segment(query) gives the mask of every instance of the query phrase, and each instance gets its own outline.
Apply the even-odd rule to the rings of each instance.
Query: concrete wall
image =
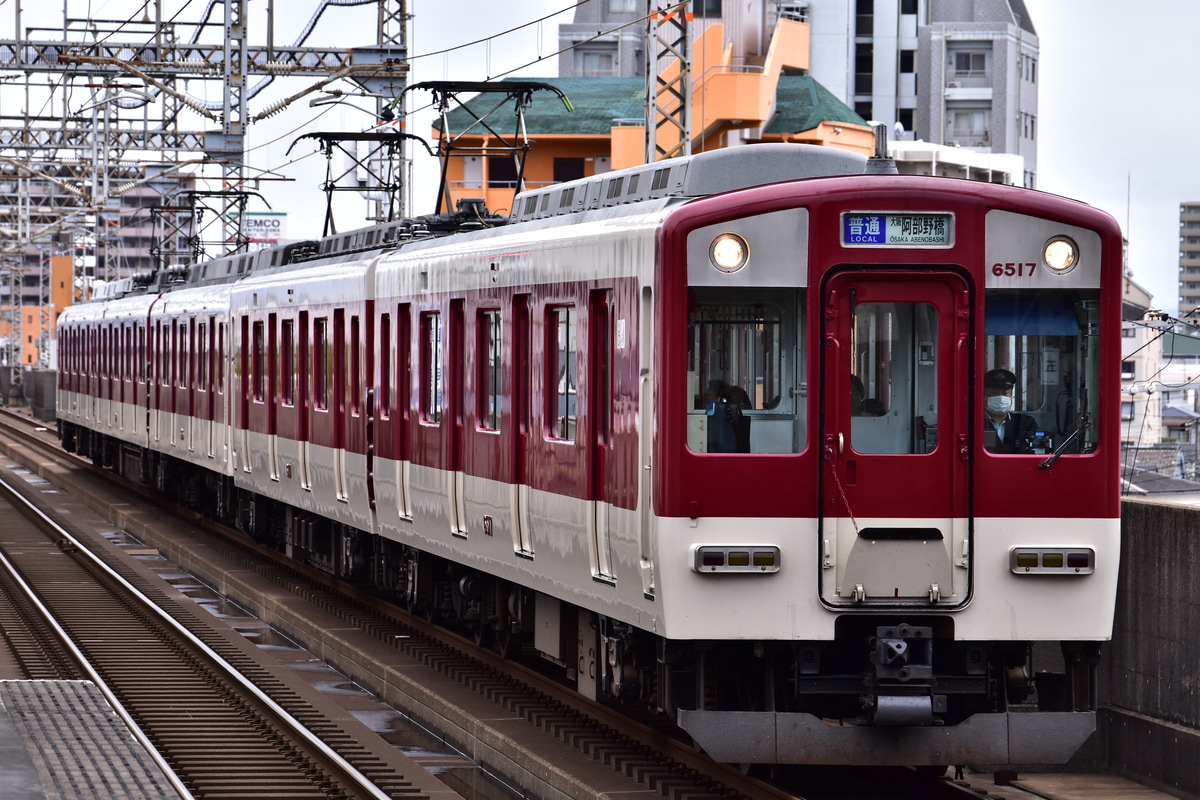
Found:
[[[4,367],[0,372],[0,405],[21,406],[30,408],[37,419],[44,421],[55,421],[56,382],[57,372],[46,370],[41,371],[23,370],[21,374],[21,384],[16,395],[9,395],[12,387],[11,371]]]
[[[1099,767],[1181,797],[1200,799],[1200,527],[1200,508],[1126,499],[1122,505],[1123,550],[1113,640],[1103,651],[1099,684],[1100,727],[1089,749],[1089,756],[1100,762]]]

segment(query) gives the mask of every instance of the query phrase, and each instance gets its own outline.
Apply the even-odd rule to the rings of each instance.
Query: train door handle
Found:
[[[843,432],[839,432],[837,435],[837,451],[840,456],[844,453],[844,445],[845,441]]]

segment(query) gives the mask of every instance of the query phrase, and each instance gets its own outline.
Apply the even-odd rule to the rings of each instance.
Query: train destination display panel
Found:
[[[930,213],[881,213],[847,212],[842,214],[842,246],[859,247],[888,246],[921,247],[949,247],[953,245],[953,218],[952,214]]]

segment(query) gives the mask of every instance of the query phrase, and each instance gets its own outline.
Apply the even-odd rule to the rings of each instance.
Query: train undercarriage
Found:
[[[966,763],[1028,763],[1065,761],[1093,730],[1100,643],[957,642],[951,615],[842,614],[833,641],[673,641],[464,566],[241,490],[228,480],[185,463],[67,423],[59,423],[63,447],[135,482],[176,497],[182,505],[233,525],[253,539],[330,574],[395,599],[399,605],[500,651],[505,657],[535,660],[587,697],[673,720],[719,760],[747,763],[885,763],[919,765]],[[1032,739],[1034,744],[1012,746],[1019,739]]]

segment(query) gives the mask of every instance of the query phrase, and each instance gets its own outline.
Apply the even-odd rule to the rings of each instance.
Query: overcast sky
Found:
[[[1180,202],[1200,200],[1200,4],[1193,0],[1150,0],[1132,5],[1126,0],[1025,0],[1040,38],[1038,140],[1038,186],[1044,190],[1077,198],[1112,213],[1128,236],[1132,277],[1154,294],[1157,306],[1174,313],[1177,305],[1178,209]],[[556,75],[557,24],[571,19],[570,11],[479,45],[443,55],[421,56],[514,29],[575,4],[570,0],[409,0],[412,81],[448,79],[479,80],[501,76],[517,68],[524,77]],[[284,152],[299,134],[315,130],[357,130],[371,119],[349,107],[335,107],[306,127],[321,111],[301,102],[249,131],[254,166],[283,169],[295,183],[263,185],[274,209],[289,211],[289,236],[309,236],[320,224],[323,199],[319,189],[324,164],[311,144],[299,143],[289,159]],[[337,9],[326,15],[308,46],[350,46],[374,41],[372,7],[364,10]],[[69,15],[123,20],[143,4],[137,0],[68,0]],[[276,41],[291,43],[316,3],[278,0]],[[418,170],[414,213],[431,211],[436,169],[427,159]],[[22,0],[27,27],[34,16],[47,15],[50,25],[61,24],[63,4]],[[171,0],[165,13],[190,21],[198,19],[205,3]],[[0,38],[12,37],[14,0],[0,0]],[[409,132],[428,137],[431,116],[425,112],[413,119]],[[251,27],[261,24],[266,2],[251,0],[248,12]],[[293,79],[272,87],[277,98],[302,86]],[[204,82],[191,82],[192,91],[206,91]],[[251,114],[268,100],[254,100]],[[428,94],[415,98],[416,106],[428,101]],[[252,32],[251,41],[262,41],[262,34]],[[529,66],[542,55],[550,60]],[[288,164],[307,152],[299,164]]]
[[[1173,314],[1178,304],[1179,204],[1200,199],[1200,7],[1194,0],[1153,0],[1132,4],[1115,0],[1025,0],[1040,39],[1038,154],[1038,188],[1071,196],[1110,212],[1119,222],[1129,241],[1129,264],[1135,281],[1151,291],[1155,305]]]

